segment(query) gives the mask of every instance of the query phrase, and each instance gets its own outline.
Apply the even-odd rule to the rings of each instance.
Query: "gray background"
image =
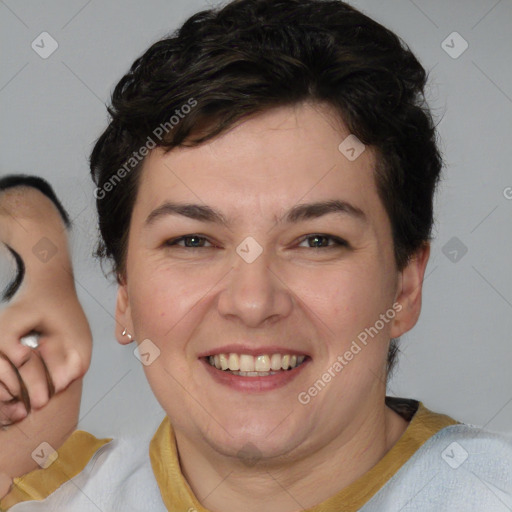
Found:
[[[390,394],[420,399],[430,408],[469,423],[486,426],[490,430],[512,432],[512,270],[512,171],[512,145],[508,142],[512,132],[512,2],[508,0],[364,0],[350,2],[396,32],[411,46],[430,73],[429,99],[437,119],[447,166],[437,200],[437,225],[425,283],[423,312],[417,326],[402,338],[400,366],[390,384]],[[0,173],[35,173],[51,181],[75,223],[72,244],[79,297],[92,324],[94,339],[93,362],[85,380],[80,426],[98,435],[114,435],[118,430],[141,429],[149,422],[155,425],[163,415],[147,384],[139,363],[133,355],[133,344],[123,348],[115,342],[113,316],[116,287],[105,279],[97,262],[91,256],[96,233],[92,183],[88,175],[87,158],[93,143],[107,124],[106,108],[111,90],[132,63],[149,45],[167,34],[198,9],[209,7],[201,0],[147,1],[51,0],[47,2],[0,0],[1,73],[0,84]],[[45,30],[58,42],[58,49],[45,60],[30,47]],[[464,44],[454,31],[468,42],[468,49],[455,59]]]

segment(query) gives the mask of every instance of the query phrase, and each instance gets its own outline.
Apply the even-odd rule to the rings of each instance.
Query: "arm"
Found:
[[[25,186],[18,186],[0,192],[0,241],[21,258],[25,268],[24,277],[14,294],[0,306],[0,349],[10,361],[0,360],[0,376],[5,385],[0,387],[0,400],[4,400],[3,417],[17,423],[0,432],[0,473],[4,473],[4,478],[0,478],[0,485],[9,479],[35,469],[37,465],[30,455],[41,442],[46,441],[56,450],[76,426],[81,394],[81,379],[89,365],[91,353],[91,332],[84,313],[77,298],[67,240],[67,230],[61,214],[52,201],[37,189]],[[20,344],[19,339],[32,331],[40,332],[39,347],[34,350]],[[22,382],[25,387],[30,401],[28,409],[22,401],[7,403],[12,395],[20,396]],[[50,401],[52,385],[56,394]]]

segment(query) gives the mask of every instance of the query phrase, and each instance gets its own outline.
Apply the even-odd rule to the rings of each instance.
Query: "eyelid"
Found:
[[[350,244],[345,240],[337,236],[325,233],[311,233],[300,238],[298,243],[301,243],[307,240],[316,236],[320,237],[324,237],[333,241],[334,244],[322,247],[318,247],[321,249],[326,249],[344,247],[349,247]],[[319,249],[314,247],[305,247],[308,249]]]
[[[179,247],[185,249],[197,249],[212,248],[219,247],[209,239],[207,236],[193,233],[175,238],[166,240],[163,244],[167,247]],[[310,233],[312,234],[303,235],[296,243],[301,243],[313,237],[324,237],[334,242],[333,244],[317,248],[313,247],[306,247],[306,249],[331,249],[343,247],[350,247],[350,244],[345,240],[337,236],[324,233]],[[199,238],[211,244],[211,247],[189,247],[178,245],[177,244],[188,238]]]
[[[183,241],[188,238],[198,238],[203,239],[212,245],[212,247],[217,247],[207,236],[198,234],[190,233],[192,234],[183,235],[179,237],[168,239],[164,242],[164,246],[169,247],[177,247],[185,249],[201,249],[206,247],[189,247],[178,245],[176,243]]]

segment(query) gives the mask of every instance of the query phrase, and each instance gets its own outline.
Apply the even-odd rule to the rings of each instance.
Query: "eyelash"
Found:
[[[314,233],[316,234],[311,234],[304,237],[298,242],[301,243],[309,239],[313,239],[314,237],[325,238],[334,242],[334,245],[325,246],[317,247],[306,247],[306,249],[318,250],[319,249],[334,249],[342,247],[349,247],[348,242],[336,236],[319,233]],[[194,234],[190,234],[177,238],[168,240],[163,244],[167,247],[179,247],[183,249],[193,249],[213,248],[218,247],[214,245],[211,247],[194,247],[178,246],[177,243],[185,240],[191,238],[196,238],[208,241],[206,237]]]

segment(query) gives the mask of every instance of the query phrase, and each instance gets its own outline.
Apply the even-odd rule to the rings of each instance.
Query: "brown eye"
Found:
[[[327,249],[343,247],[347,247],[348,243],[344,240],[340,238],[331,235],[319,234],[313,234],[307,236],[302,239],[301,243],[307,241],[313,244],[315,244],[305,248],[310,249],[327,248]],[[335,242],[330,244],[330,241]]]
[[[203,242],[207,242],[207,238],[194,234],[190,234],[192,235],[187,235],[174,239],[169,240],[164,243],[168,248],[173,246],[183,248],[189,248],[193,249],[205,247]],[[182,241],[185,245],[180,245]]]

